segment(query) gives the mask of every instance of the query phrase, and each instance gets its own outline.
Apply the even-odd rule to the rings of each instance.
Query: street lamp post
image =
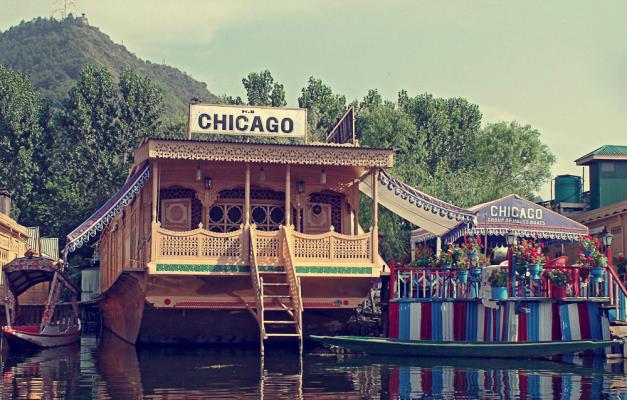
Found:
[[[612,265],[612,251],[611,247],[614,235],[609,231],[606,228],[603,233],[602,240],[603,244],[604,244],[606,256],[608,260],[608,265]]]

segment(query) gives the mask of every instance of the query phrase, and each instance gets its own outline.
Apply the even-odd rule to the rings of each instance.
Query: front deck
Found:
[[[261,231],[253,225],[248,228],[249,232],[243,227],[230,233],[217,233],[201,228],[190,231],[178,232],[156,226],[155,257],[148,265],[150,274],[197,274],[201,273],[222,274],[250,274],[252,257],[249,247],[254,248],[257,265],[260,271],[271,271],[284,270],[286,255],[283,251],[284,243],[289,240],[294,249],[293,261],[297,275],[318,276],[336,275],[351,276],[367,276],[378,277],[378,271],[372,250],[373,234],[347,235],[334,232],[319,234],[306,234],[285,228],[274,231]],[[250,236],[255,237],[255,246],[248,246]]]

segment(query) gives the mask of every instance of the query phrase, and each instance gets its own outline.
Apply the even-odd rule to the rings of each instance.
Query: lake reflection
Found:
[[[24,398],[115,399],[230,399],[389,399],[453,398],[462,399],[489,398],[556,398],[577,399],[622,398],[627,391],[622,362],[609,364],[602,359],[570,359],[561,361],[530,361],[435,359],[400,358],[333,355],[321,349],[308,349],[301,361],[295,352],[268,348],[262,363],[255,348],[152,347],[136,349],[109,335],[99,339],[85,336],[79,346],[46,350],[34,353],[8,351],[4,346],[2,353],[2,399]]]

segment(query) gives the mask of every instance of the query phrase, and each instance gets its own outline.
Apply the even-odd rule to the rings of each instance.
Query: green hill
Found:
[[[20,70],[28,74],[43,94],[57,104],[63,100],[85,64],[92,64],[107,67],[116,79],[124,68],[129,67],[148,77],[161,88],[168,115],[186,113],[190,97],[200,97],[206,102],[213,102],[217,98],[207,88],[205,83],[197,81],[184,72],[169,66],[156,64],[140,59],[121,45],[115,43],[96,27],[90,26],[85,19],[70,17],[60,20],[38,18],[28,22],[23,22],[0,33],[0,63],[10,68]]]

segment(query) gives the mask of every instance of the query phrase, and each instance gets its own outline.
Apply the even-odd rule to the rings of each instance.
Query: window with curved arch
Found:
[[[240,188],[221,191],[216,202],[209,208],[207,218],[207,229],[216,232],[231,232],[239,229],[244,220],[244,190]],[[270,189],[263,189],[255,188],[251,190],[251,223],[255,224],[258,230],[271,231],[278,230],[285,221],[284,193],[275,191]]]

